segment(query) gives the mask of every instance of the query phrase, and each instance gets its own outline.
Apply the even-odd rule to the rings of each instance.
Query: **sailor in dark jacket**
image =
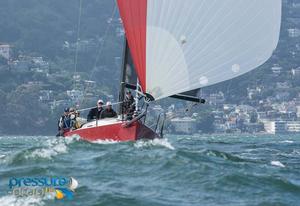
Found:
[[[63,136],[65,132],[67,132],[70,128],[71,121],[69,115],[69,108],[65,108],[64,111],[64,113],[60,118],[58,122],[58,129],[59,133],[55,136]]]
[[[97,105],[97,107],[90,110],[88,115],[87,117],[87,121],[90,121],[96,119],[100,119],[101,114],[104,110],[103,109],[103,104],[104,104],[103,100],[98,100]]]
[[[134,102],[135,102],[134,98],[131,92],[132,91],[127,91],[126,94],[124,101],[124,109],[126,114],[133,112],[135,110],[134,106]]]
[[[106,105],[106,109],[102,112],[101,116],[101,120],[103,118],[110,118],[117,117],[117,113],[112,109],[112,105],[111,102],[107,102]]]
[[[123,105],[123,114],[126,114],[126,118],[127,120],[131,120],[133,117],[133,116],[135,109],[135,100],[131,92],[129,91],[127,91],[126,94]]]

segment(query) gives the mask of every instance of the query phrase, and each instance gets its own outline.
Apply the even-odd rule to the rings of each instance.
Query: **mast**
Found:
[[[119,104],[119,115],[122,115],[122,120],[123,118],[123,103],[125,95],[126,73],[127,61],[129,52],[128,45],[126,37],[125,36],[124,43],[123,52],[122,63],[121,72],[120,81],[119,98],[119,102],[123,102]]]

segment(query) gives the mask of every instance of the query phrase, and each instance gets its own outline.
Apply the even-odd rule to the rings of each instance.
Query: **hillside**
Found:
[[[111,100],[116,99],[118,88],[119,73],[121,64],[122,46],[124,38],[115,2],[111,0],[83,0],[81,7],[81,16],[79,25],[80,7],[80,0],[67,0],[63,1],[57,0],[1,0],[0,5],[0,42],[12,45],[12,54],[9,64],[5,59],[0,58],[0,112],[0,133],[54,134],[56,121],[62,110],[67,105],[73,105],[80,102],[80,106],[92,106],[98,97]],[[289,90],[291,99],[298,96],[300,92],[300,81],[291,76],[291,70],[300,66],[300,35],[291,36],[290,29],[300,28],[300,8],[295,0],[284,1],[281,34],[280,41],[276,50],[270,60],[259,68],[241,77],[203,90],[207,94],[219,92],[223,92],[228,103],[249,103],[247,99],[248,90],[258,86],[264,88],[263,93],[257,100],[264,99],[276,93],[276,82],[287,82],[292,85]],[[280,75],[273,77],[271,68],[275,65],[283,69]],[[166,106],[170,104],[173,100],[165,100],[160,103]],[[75,67],[75,59],[76,47],[78,52],[78,62]],[[84,97],[84,101],[78,101],[79,97]],[[88,81],[92,81],[92,87]]]

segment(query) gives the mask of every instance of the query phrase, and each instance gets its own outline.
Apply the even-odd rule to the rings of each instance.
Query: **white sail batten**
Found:
[[[125,25],[126,35],[129,43],[130,49],[135,51],[134,59],[138,68],[138,75],[141,81],[144,91],[152,95],[156,100],[183,92],[216,84],[239,76],[260,66],[270,58],[278,43],[281,23],[281,0],[166,0],[118,0],[120,5],[125,8],[121,12]],[[146,14],[145,22],[129,19],[130,15],[134,18],[133,14],[137,14],[141,17]],[[134,1],[138,1],[141,7],[134,5]],[[133,3],[130,8],[129,2]],[[140,54],[145,51],[145,55]]]

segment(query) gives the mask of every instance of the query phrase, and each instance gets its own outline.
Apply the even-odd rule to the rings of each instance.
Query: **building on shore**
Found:
[[[271,70],[273,74],[273,75],[277,76],[281,74],[283,69],[282,70],[282,66],[281,68],[280,66],[275,64],[274,66],[273,64],[273,68],[272,66]]]
[[[11,45],[7,44],[4,44],[0,43],[0,56],[1,56],[7,60],[10,60],[11,56]]]
[[[270,120],[266,120],[263,122],[265,131],[270,134],[286,134],[287,132],[287,125],[285,121]]]
[[[300,106],[297,106],[297,116],[300,120]]]
[[[293,77],[298,79],[299,77],[300,79],[300,67],[299,67],[295,69],[293,69],[292,68],[291,73]]]
[[[289,37],[293,38],[297,38],[300,37],[300,29],[296,28],[290,28],[289,27],[288,32]]]
[[[292,133],[300,133],[300,121],[290,121],[286,123],[286,126],[287,132]]]
[[[250,133],[258,133],[264,131],[264,124],[260,123],[244,123],[244,125],[243,132]]]
[[[296,133],[300,133],[300,121],[291,121],[273,120],[267,120],[263,122],[265,131],[270,134],[283,134]]]
[[[194,119],[189,117],[186,117],[182,118],[175,118],[171,120],[171,123],[173,127],[173,131],[176,133],[185,134],[192,134],[197,132],[197,123],[196,119]]]
[[[74,102],[79,102],[83,100],[84,98],[84,92],[80,90],[76,90],[74,89],[72,90],[68,90],[67,92],[67,96]]]
[[[225,101],[225,97],[223,92],[218,92],[220,93],[215,93],[211,94],[207,97],[204,97],[210,105],[219,106],[223,106],[223,105]]]

